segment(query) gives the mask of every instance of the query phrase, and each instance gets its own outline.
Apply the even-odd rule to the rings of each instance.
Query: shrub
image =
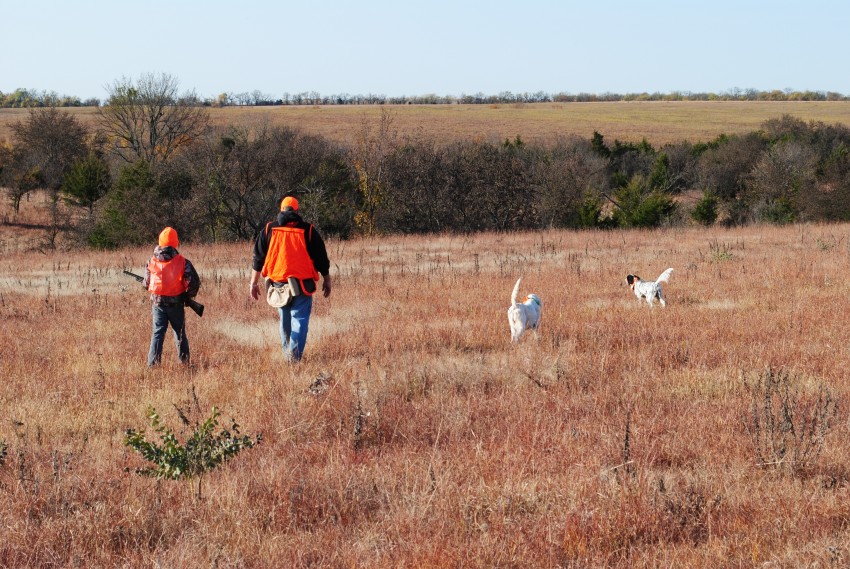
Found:
[[[799,377],[781,368],[777,370],[768,367],[756,377],[752,385],[744,379],[744,385],[751,395],[750,411],[746,426],[759,466],[778,466],[786,465],[796,471],[811,465],[818,457],[822,449],[825,437],[832,426],[837,410],[837,405],[830,391],[822,386],[818,388],[817,396],[814,400],[801,398],[799,391]]]
[[[614,218],[619,227],[630,228],[646,228],[659,226],[663,220],[675,211],[676,205],[670,197],[659,190],[650,188],[642,176],[634,176],[628,183],[617,191],[615,200],[618,206],[614,213]]]
[[[693,220],[703,225],[708,226],[713,224],[716,220],[718,216],[718,200],[716,196],[709,191],[705,191],[702,198],[695,206],[690,215]]]
[[[101,158],[91,153],[88,157],[75,161],[66,175],[61,189],[65,195],[66,202],[75,206],[87,208],[91,216],[95,203],[107,193],[111,185],[111,178],[107,164]]]
[[[185,426],[192,426],[193,431],[185,444],[181,444],[171,429],[161,423],[160,416],[153,407],[149,407],[147,414],[152,428],[160,438],[161,444],[147,440],[144,430],[140,431],[131,428],[126,431],[124,444],[135,450],[152,465],[134,470],[137,474],[172,480],[198,478],[198,497],[201,498],[201,481],[204,473],[214,469],[235,456],[244,448],[251,448],[262,440],[261,433],[254,439],[246,435],[240,435],[238,425],[232,418],[230,428],[222,428],[220,432],[215,432],[219,425],[220,410],[213,406],[211,416],[203,421],[191,422],[178,407],[178,413]]]
[[[585,228],[593,228],[598,227],[601,223],[602,203],[600,199],[591,195],[587,195],[581,203],[578,210],[580,227]]]

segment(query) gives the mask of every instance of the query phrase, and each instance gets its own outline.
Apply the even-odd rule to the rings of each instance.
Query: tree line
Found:
[[[468,140],[451,143],[398,135],[388,108],[375,120],[363,119],[354,142],[349,147],[287,127],[211,127],[206,110],[191,93],[178,94],[177,80],[167,75],[145,75],[136,81],[116,80],[92,130],[81,125],[74,116],[56,107],[34,108],[26,119],[13,125],[11,143],[0,148],[0,181],[16,212],[23,197],[37,189],[46,189],[53,200],[52,218],[44,221],[52,236],[68,231],[90,246],[107,248],[149,242],[165,224],[179,229],[182,238],[204,242],[251,239],[275,213],[283,195],[298,196],[304,215],[325,233],[343,238],[375,234],[505,231],[547,228],[620,228],[691,224],[789,223],[799,221],[850,221],[850,128],[801,120],[788,115],[766,121],[758,131],[701,142],[684,141],[655,148],[645,140],[639,143],[609,141],[598,131],[589,138],[565,137],[546,145],[527,144],[521,139],[494,141]],[[64,202],[79,211],[66,219],[58,205]],[[681,198],[697,194],[696,202]]]
[[[389,96],[381,94],[353,94],[345,93],[324,95],[315,91],[306,91],[294,93],[286,92],[279,96],[266,93],[259,90],[236,92],[223,92],[214,97],[195,97],[195,104],[210,107],[252,106],[323,105],[393,105],[406,104],[429,105],[464,104],[524,104],[554,102],[558,103],[660,101],[848,101],[850,97],[831,91],[799,91],[790,89],[765,91],[734,88],[721,93],[687,91],[626,93],[547,93],[542,91],[517,93],[506,91],[490,95],[479,92],[474,94],[446,95],[428,94]],[[78,97],[51,92],[20,88],[10,93],[0,92],[0,108],[83,107],[99,107],[102,101],[97,98],[82,99]]]

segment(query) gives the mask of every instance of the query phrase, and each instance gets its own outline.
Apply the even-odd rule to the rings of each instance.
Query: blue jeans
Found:
[[[169,305],[159,305],[153,304],[152,309],[153,332],[148,357],[148,367],[160,364],[165,336],[169,323],[173,329],[179,358],[182,363],[189,363],[190,356],[188,339],[185,330],[185,308],[183,304]]]
[[[312,306],[312,297],[303,294],[295,297],[292,303],[287,307],[279,308],[280,318],[280,332],[284,354],[288,361],[300,361],[306,344],[309,322]]]

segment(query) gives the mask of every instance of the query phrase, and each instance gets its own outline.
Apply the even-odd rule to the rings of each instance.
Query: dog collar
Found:
[[[540,301],[533,297],[528,297],[528,299],[533,301],[535,304],[540,305]]]

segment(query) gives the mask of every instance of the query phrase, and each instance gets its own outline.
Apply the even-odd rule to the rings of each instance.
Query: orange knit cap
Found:
[[[299,206],[298,202],[296,198],[291,196],[286,196],[282,201],[280,205],[281,211],[285,210],[285,208],[290,207],[297,212]]]
[[[169,227],[165,227],[159,235],[159,246],[164,247],[169,246],[174,248],[178,248],[178,235],[175,229]]]

